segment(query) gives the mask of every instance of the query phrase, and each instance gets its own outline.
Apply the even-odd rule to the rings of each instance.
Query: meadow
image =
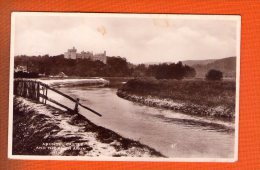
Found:
[[[163,100],[165,99],[170,100],[177,103],[185,103],[185,106],[190,106],[194,105],[203,107],[204,108],[211,108],[215,109],[219,107],[222,107],[225,113],[229,115],[230,117],[234,117],[235,113],[235,104],[236,84],[234,80],[212,81],[208,81],[201,79],[174,80],[159,80],[151,78],[144,78],[140,79],[136,79],[130,80],[122,86],[118,91],[130,95],[145,97],[153,97],[158,98]]]

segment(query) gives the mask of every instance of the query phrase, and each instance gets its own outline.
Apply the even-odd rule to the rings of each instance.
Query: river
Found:
[[[153,148],[165,155],[165,156],[173,158],[234,158],[234,149],[235,137],[233,124],[224,122],[211,120],[179,113],[173,111],[141,105],[121,98],[116,95],[117,88],[102,88],[81,86],[83,87],[60,87],[59,90],[75,98],[80,98],[80,102],[102,114],[102,118],[80,107],[79,110],[81,114],[94,123],[114,131],[124,137],[136,140]],[[55,97],[56,100],[60,100],[64,104],[69,105],[69,103],[63,99]]]

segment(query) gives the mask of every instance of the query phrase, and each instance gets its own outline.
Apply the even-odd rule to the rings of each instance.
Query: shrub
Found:
[[[222,80],[223,77],[223,73],[221,71],[212,69],[208,71],[206,75],[206,80]]]
[[[158,79],[175,79],[180,80],[184,78],[185,77],[193,77],[197,74],[196,73],[195,69],[190,67],[186,65],[183,65],[182,62],[177,62],[179,63],[174,64],[176,63],[167,64],[167,63],[156,65],[153,67],[155,74],[155,78]]]

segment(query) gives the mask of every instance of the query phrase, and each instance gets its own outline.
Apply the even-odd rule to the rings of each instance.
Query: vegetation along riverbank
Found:
[[[110,130],[94,124],[84,117],[79,114],[67,112],[58,109],[48,105],[40,104],[24,98],[15,96],[14,99],[13,126],[13,154],[18,155],[45,155],[68,156],[79,156],[102,157],[106,156],[113,157],[164,157],[163,155],[152,148],[142,144],[140,142],[125,138]]]
[[[150,78],[151,79],[134,79],[127,82],[122,87],[118,89],[117,95],[123,98],[150,106],[164,108],[182,112],[188,114],[210,117],[230,121],[234,121],[235,115],[235,96],[236,86],[235,81],[213,81],[195,80],[197,79],[189,80],[158,80]]]

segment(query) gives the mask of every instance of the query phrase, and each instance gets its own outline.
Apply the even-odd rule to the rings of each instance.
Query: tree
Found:
[[[196,76],[196,70],[193,68],[186,65],[184,66],[185,72],[185,77],[188,78],[192,78]]]
[[[185,77],[194,77],[196,74],[195,69],[190,67],[186,65],[183,65],[182,62],[179,62],[175,64],[175,63],[168,64],[166,63],[161,64],[152,66],[149,66],[148,71],[152,72],[152,74],[154,73],[155,78],[160,79],[175,79],[180,80],[184,78]]]
[[[128,64],[126,59],[124,58],[122,58],[118,56],[119,57],[108,57],[107,60],[107,70],[108,76],[120,76],[118,77],[129,76],[130,74],[130,69],[128,68]]]
[[[146,76],[147,70],[146,66],[144,65],[146,64],[140,64],[136,66],[135,66],[132,73],[132,76],[137,77],[142,77]]]
[[[221,71],[213,69],[212,69],[208,71],[206,75],[206,80],[214,80],[212,81],[217,80],[222,80],[223,76],[223,73]]]

